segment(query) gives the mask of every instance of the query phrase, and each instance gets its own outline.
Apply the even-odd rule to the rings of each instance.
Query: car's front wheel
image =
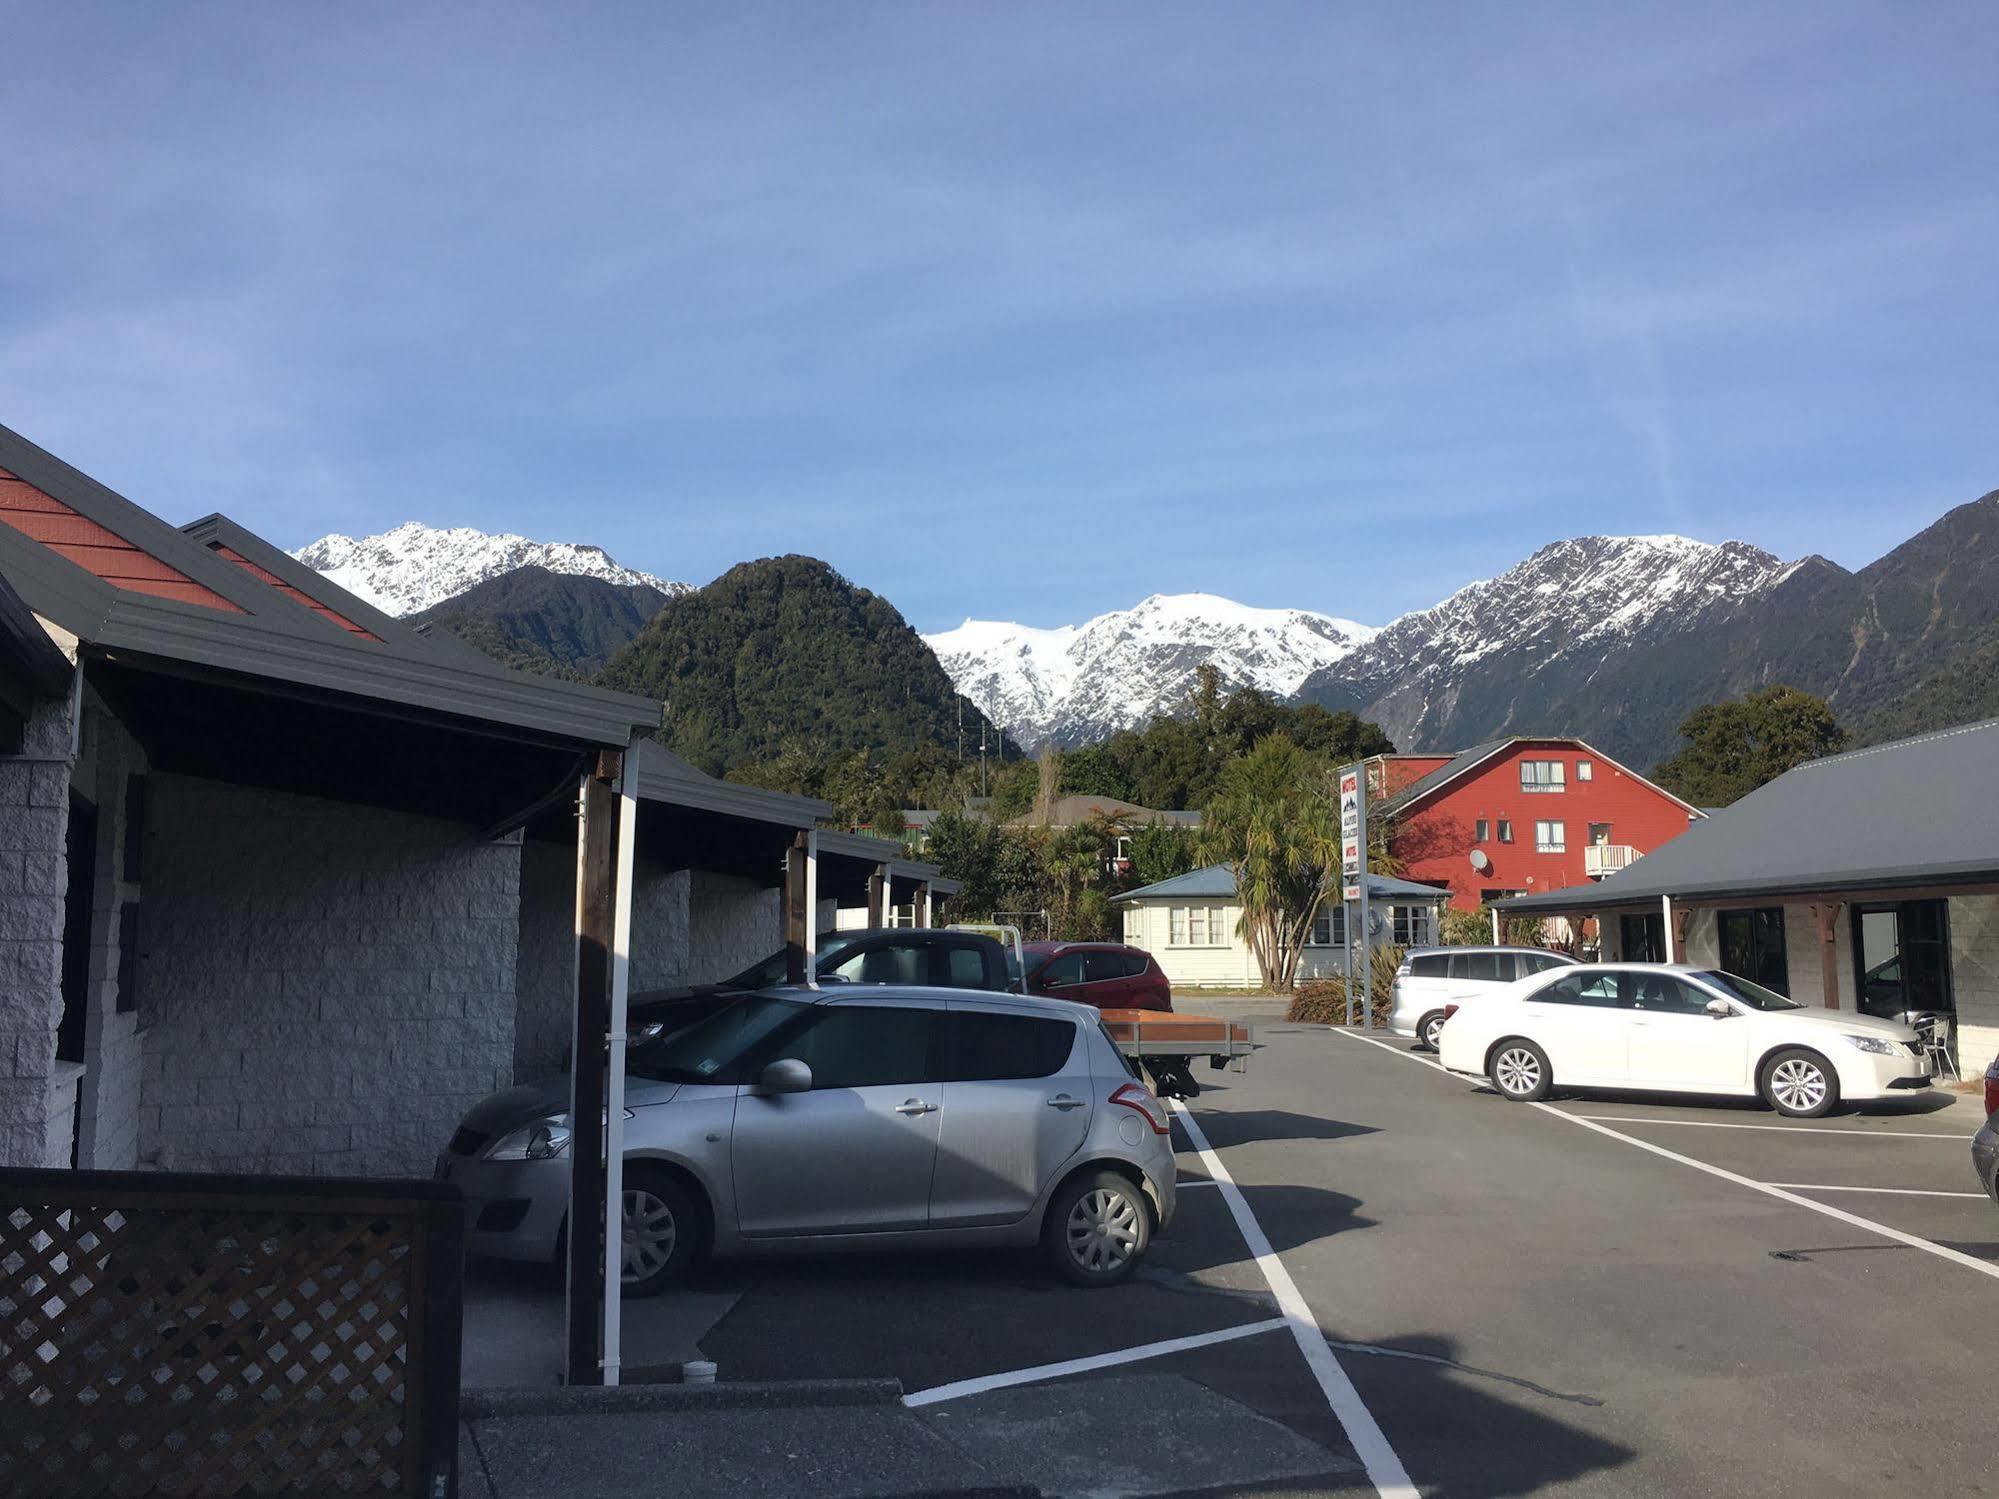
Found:
[[[1803,1047],[1792,1047],[1776,1053],[1765,1063],[1761,1075],[1761,1092],[1766,1102],[1780,1114],[1797,1118],[1821,1117],[1838,1103],[1837,1075],[1823,1057]]]
[[[1426,1014],[1419,1022],[1417,1028],[1418,1039],[1423,1046],[1433,1052],[1438,1050],[1441,1030],[1446,1018],[1442,1010]]]
[[[1552,1088],[1552,1078],[1548,1060],[1543,1050],[1531,1041],[1517,1037],[1504,1040],[1493,1049],[1488,1071],[1489,1080],[1500,1094],[1512,1101],[1531,1102],[1545,1100]]]
[[[627,1297],[654,1296],[683,1278],[698,1253],[701,1236],[701,1219],[698,1203],[683,1183],[669,1173],[639,1163],[628,1163],[624,1172],[621,1294]]]
[[[1113,1286],[1129,1278],[1147,1251],[1152,1227],[1151,1208],[1142,1189],[1127,1177],[1113,1170],[1082,1171],[1056,1193],[1044,1224],[1043,1249],[1057,1271],[1074,1284],[1092,1287]]]

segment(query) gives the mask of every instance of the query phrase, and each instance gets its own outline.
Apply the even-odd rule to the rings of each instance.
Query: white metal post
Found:
[[[817,916],[818,893],[817,874],[818,829],[808,830],[805,854],[805,917],[804,924],[805,980],[808,987],[816,988]]]
[[[625,1076],[639,767],[638,745],[633,744],[625,755],[620,793],[613,907],[608,1062],[605,1116],[605,1261],[603,1323],[603,1384],[618,1385],[621,1359],[621,1291],[623,1248],[622,1159],[625,1106]],[[581,1129],[583,1121],[572,1121],[572,1128]]]
[[[1674,927],[1674,917],[1670,895],[1662,895],[1663,938],[1666,961],[1670,963],[1680,961],[1676,950]]]

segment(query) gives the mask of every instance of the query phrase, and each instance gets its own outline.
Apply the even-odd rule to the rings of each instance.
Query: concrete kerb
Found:
[[[782,1381],[749,1381],[694,1385],[678,1383],[632,1383],[613,1387],[583,1386],[477,1389],[461,1392],[460,1419],[475,1420],[527,1415],[604,1415],[637,1412],[691,1412],[756,1408],[900,1406],[904,1391],[900,1380],[892,1377]]]

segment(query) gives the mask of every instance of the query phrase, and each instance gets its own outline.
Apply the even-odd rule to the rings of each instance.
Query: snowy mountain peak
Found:
[[[925,637],[960,690],[1029,747],[1050,736],[1065,744],[1085,743],[1181,707],[1202,664],[1216,665],[1227,688],[1254,687],[1281,697],[1294,694],[1310,675],[1347,655],[1378,633],[1371,627],[1311,611],[1253,607],[1211,594],[1152,595],[1130,609],[1101,614],[1079,625],[1036,627],[1007,622],[968,619],[958,628]]]
[[[689,591],[690,587],[622,566],[595,545],[564,542],[537,542],[520,535],[487,533],[471,528],[435,528],[412,520],[386,532],[358,539],[331,533],[290,555],[390,615],[401,616],[423,610],[490,578],[523,566],[538,566],[557,573],[587,576],[622,585],[647,584],[673,596]]]

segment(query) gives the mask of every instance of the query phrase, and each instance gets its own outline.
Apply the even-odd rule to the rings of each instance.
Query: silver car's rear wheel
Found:
[[[678,1225],[671,1205],[646,1187],[623,1191],[623,1236],[621,1280],[625,1283],[639,1282],[655,1274],[670,1262],[678,1240]]]
[[[1148,1248],[1152,1225],[1150,1205],[1140,1187],[1123,1175],[1109,1169],[1082,1173],[1062,1186],[1051,1203],[1043,1237],[1044,1248],[1057,1269],[1070,1281],[1087,1286],[1113,1286],[1130,1276]]]
[[[1433,1052],[1438,1049],[1440,1035],[1446,1016],[1440,1011],[1425,1015],[1418,1025],[1418,1036],[1420,1043]]]

